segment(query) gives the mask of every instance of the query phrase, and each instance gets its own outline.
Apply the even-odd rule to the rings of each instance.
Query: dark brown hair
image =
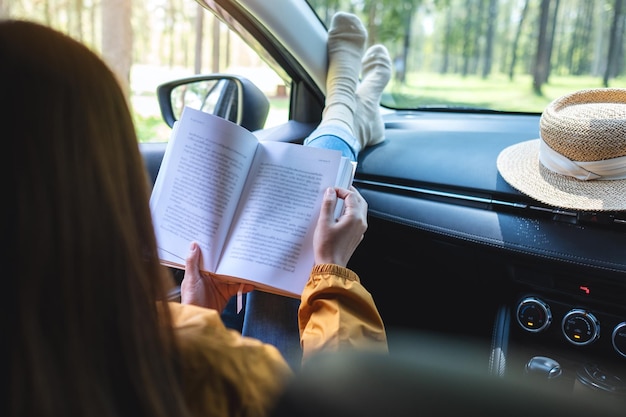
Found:
[[[172,278],[159,263],[148,201],[150,189],[126,97],[106,64],[85,46],[67,36],[42,25],[21,21],[4,21],[0,23],[0,96],[4,110],[0,111],[3,169],[8,191],[4,196],[3,237],[10,247],[2,255],[7,301],[5,305],[3,342],[7,345],[8,408],[6,416],[185,416],[174,359],[177,351],[164,300]]]

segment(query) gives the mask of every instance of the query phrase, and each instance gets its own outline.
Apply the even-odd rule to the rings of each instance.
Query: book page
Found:
[[[342,157],[335,185],[338,187],[348,189],[352,184],[356,170],[357,166],[357,161],[352,161],[346,157]],[[343,212],[344,204],[344,200],[338,199],[337,205],[335,211],[335,219],[339,218]]]
[[[277,142],[261,142],[250,173],[250,178],[242,197],[243,206],[236,213],[231,233],[217,271],[217,273],[239,277],[282,289],[287,292],[300,294],[309,276],[314,260],[312,244],[324,190],[336,182],[342,154],[338,151]]]
[[[185,259],[189,252],[189,245],[192,240],[197,241],[202,250],[203,258],[202,268],[214,272],[241,192],[258,143],[255,136],[243,128],[222,118],[189,108],[185,108],[180,120],[176,123],[154,186],[150,201],[160,258],[163,262],[172,266],[184,267]]]

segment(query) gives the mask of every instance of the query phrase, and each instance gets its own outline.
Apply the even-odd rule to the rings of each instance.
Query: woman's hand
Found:
[[[345,267],[354,252],[362,240],[367,227],[367,215],[368,203],[352,185],[349,189],[339,188],[328,188],[325,192],[318,222],[315,231],[314,242],[315,264],[321,264],[328,263],[335,264]],[[338,198],[344,199],[344,207],[342,215],[335,221],[334,214]]]
[[[192,304],[209,308],[222,312],[231,297],[237,294],[241,285],[237,283],[227,283],[216,278],[211,273],[200,273],[201,252],[200,248],[196,242],[192,242],[190,248],[190,252],[186,260],[186,266],[184,276],[181,285],[181,304]],[[249,284],[243,284],[242,293],[246,293],[251,291],[255,288]]]

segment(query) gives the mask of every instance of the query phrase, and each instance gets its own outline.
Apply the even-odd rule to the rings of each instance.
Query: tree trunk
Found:
[[[204,15],[205,11],[203,7],[198,3],[196,7],[195,32],[194,60],[194,74],[200,74],[202,70],[203,46],[203,31]]]
[[[452,8],[448,1],[446,5],[445,20],[445,25],[444,42],[442,50],[442,64],[440,70],[440,74],[446,74],[449,68],[450,54],[452,39],[452,29],[453,25],[452,12]]]
[[[619,49],[620,37],[623,33],[623,23],[622,12],[623,4],[623,0],[615,0],[613,22],[610,31],[610,41],[606,67],[603,79],[603,83],[604,87],[608,87],[608,80],[616,75],[618,66],[618,57],[620,56]]]
[[[474,2],[471,0],[466,0],[465,11],[464,36],[463,40],[462,53],[462,58],[463,60],[461,73],[463,77],[467,76],[469,72],[470,66],[470,60],[473,55],[473,44],[474,40],[472,34],[472,17],[475,12],[472,6]]]
[[[82,0],[73,0],[72,7],[68,11],[68,15],[72,15],[70,23],[74,27],[70,27],[71,33],[74,38],[82,42],[86,41],[85,40],[83,29],[83,22],[82,18],[83,8],[83,4]]]
[[[498,9],[498,5],[497,0],[490,0],[488,8],[488,18],[486,38],[485,54],[483,60],[484,64],[483,65],[482,78],[485,79],[490,75],[492,67],[493,61],[493,49],[495,28],[495,24],[497,21]]]
[[[547,43],[548,39],[548,27],[550,7],[551,0],[541,0],[541,4],[539,20],[539,32],[536,51],[535,66],[533,72],[533,89],[536,95],[542,95],[542,87],[549,62],[548,52],[549,50]]]
[[[509,78],[512,82],[514,76],[514,72],[517,59],[517,50],[522,31],[523,26],[529,7],[530,0],[526,0],[522,11],[512,46],[511,57],[511,61],[509,71]]]
[[[410,50],[411,42],[412,25],[412,21],[414,10],[412,4],[405,3],[405,10],[406,14],[405,21],[405,29],[403,41],[402,54],[401,62],[399,63],[401,69],[398,73],[399,77],[398,81],[402,84],[406,84],[406,77],[408,62],[408,54]]]
[[[102,55],[104,59],[116,75],[124,92],[129,99],[130,96],[130,73],[132,61],[132,50],[133,38],[131,22],[131,0],[102,0]]]
[[[557,19],[560,0],[555,0],[555,4],[552,13],[552,18],[546,41],[546,47],[545,60],[546,64],[543,75],[542,84],[548,82],[551,69],[551,60],[556,28],[557,23]]]
[[[213,28],[212,34],[213,32],[212,41],[212,72],[217,74],[220,70],[220,22],[217,17],[213,17],[213,25],[212,30]]]

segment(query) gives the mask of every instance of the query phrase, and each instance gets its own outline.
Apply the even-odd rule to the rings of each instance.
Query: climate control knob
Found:
[[[549,305],[537,298],[531,296],[523,299],[519,302],[516,315],[518,324],[525,330],[531,332],[539,332],[547,328],[550,324],[552,320],[552,316]]]
[[[600,323],[592,313],[582,309],[572,309],[564,317],[562,321],[562,331],[566,339],[573,344],[581,346],[591,344],[599,338],[600,334]]]
[[[618,324],[614,329],[612,335],[612,343],[615,350],[622,356],[626,358],[626,321],[625,321]]]

